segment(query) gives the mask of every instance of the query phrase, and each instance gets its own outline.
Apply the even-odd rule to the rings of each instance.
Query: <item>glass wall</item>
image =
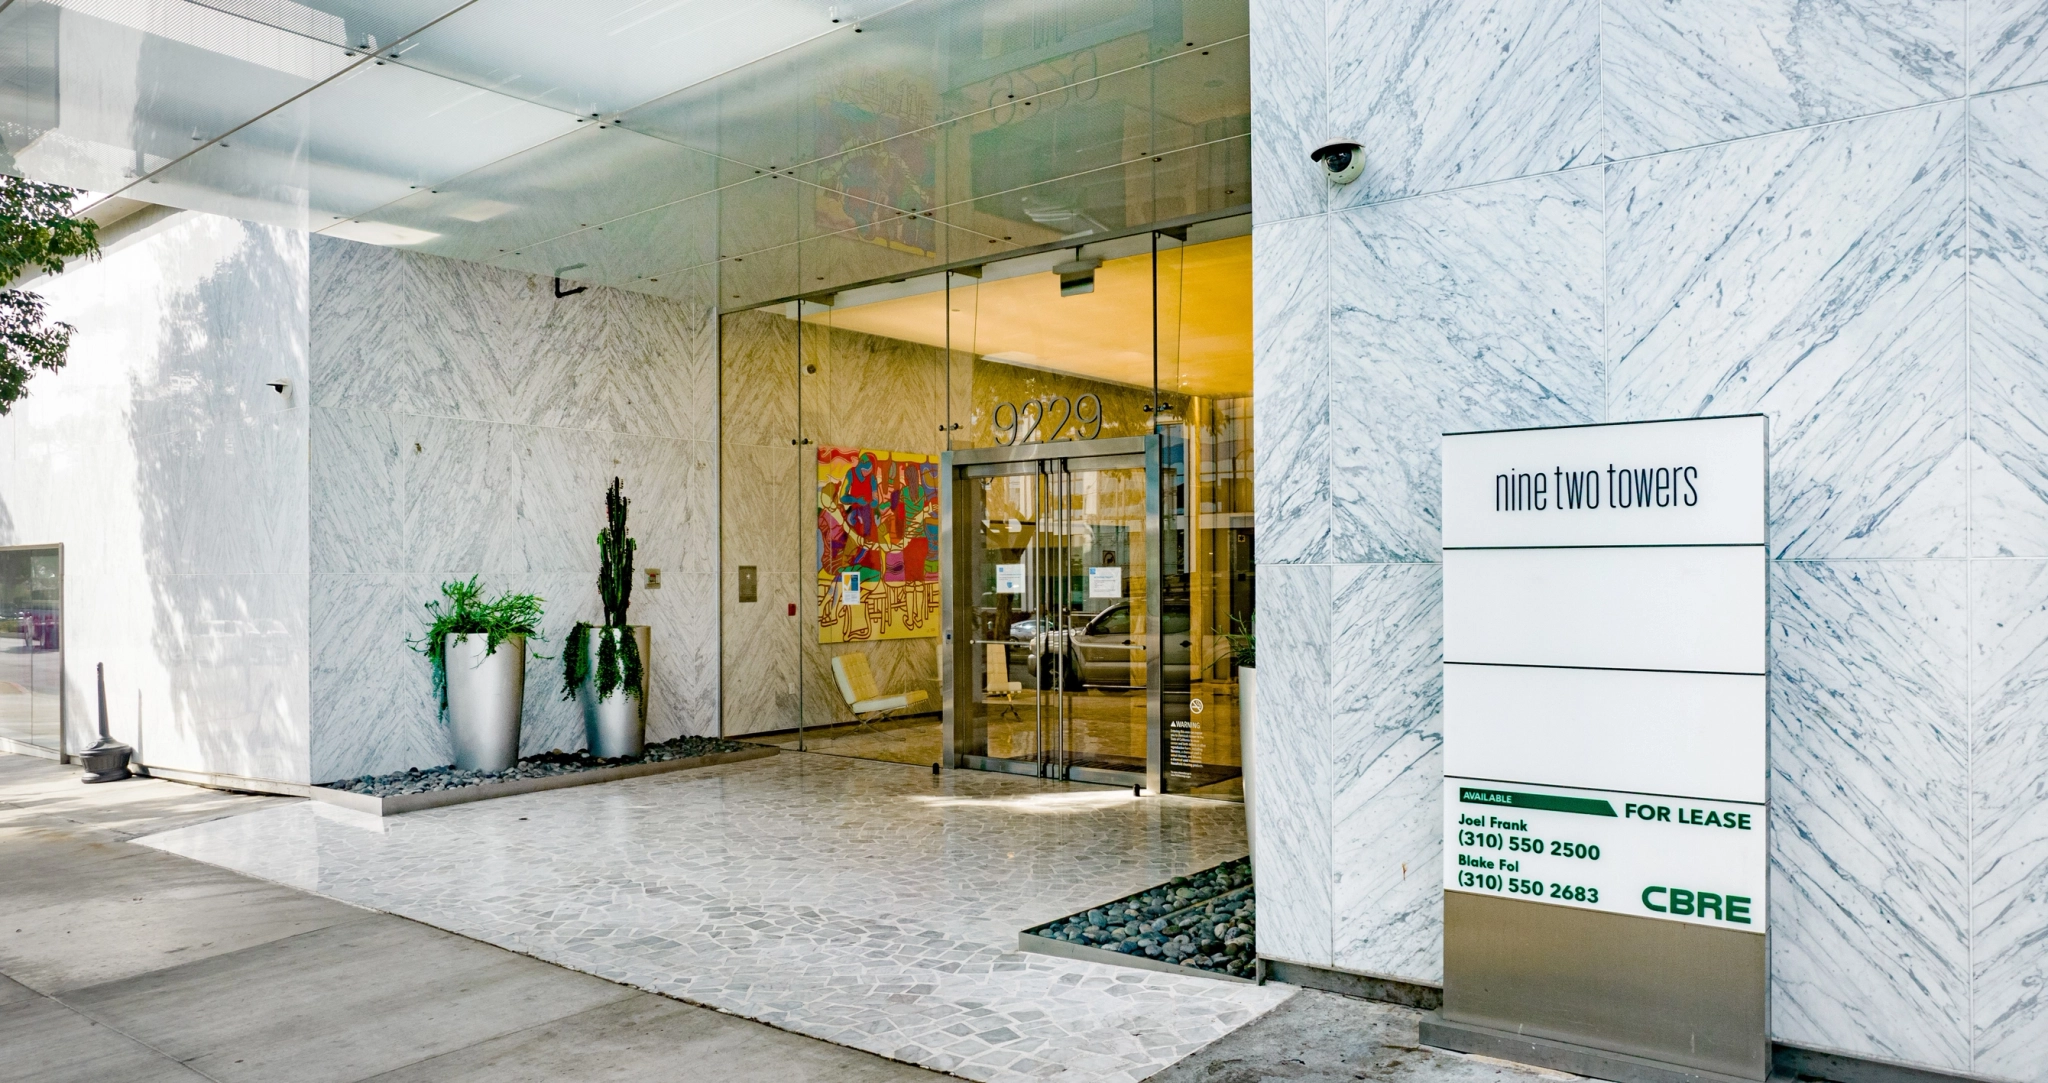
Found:
[[[941,760],[940,613],[940,457],[947,449],[1065,445],[1153,434],[1161,439],[1162,541],[1155,573],[1141,547],[1144,470],[1075,468],[1056,480],[1037,472],[988,479],[978,491],[991,590],[998,565],[1029,563],[1048,608],[991,592],[986,632],[996,650],[977,656],[972,693],[993,712],[987,755],[1033,757],[1053,749],[1039,692],[1065,693],[1057,745],[1064,762],[1125,770],[1143,758],[1145,682],[1134,681],[1125,636],[1163,636],[1169,790],[1226,795],[1237,793],[1236,685],[1227,636],[1248,628],[1252,603],[1249,221],[1237,216],[728,314],[721,321],[725,414],[721,485],[726,574],[725,731],[795,748],[925,765]],[[1088,590],[1091,569],[1128,568],[1120,596]],[[1156,619],[1129,598],[1154,573],[1165,594]],[[1064,646],[1047,655],[1048,631]]]
[[[0,548],[0,739],[53,752],[61,752],[62,658],[61,552],[57,547]]]

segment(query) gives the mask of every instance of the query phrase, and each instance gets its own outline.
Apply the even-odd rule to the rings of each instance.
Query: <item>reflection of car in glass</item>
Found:
[[[1071,631],[1046,630],[1033,637],[1030,666],[1038,688],[1052,688],[1059,678],[1061,655],[1065,656],[1065,684],[1070,690],[1085,686],[1142,687],[1146,684],[1144,636],[1133,635],[1130,602],[1119,602],[1095,616],[1085,626]],[[1161,632],[1164,685],[1185,687],[1190,677],[1192,646],[1190,611],[1186,601],[1169,598],[1164,606]]]

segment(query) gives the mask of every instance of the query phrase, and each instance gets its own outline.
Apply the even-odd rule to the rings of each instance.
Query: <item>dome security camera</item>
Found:
[[[1310,155],[1311,161],[1321,165],[1327,178],[1333,183],[1341,185],[1351,183],[1362,174],[1365,162],[1361,142],[1351,139],[1330,140],[1314,149]]]

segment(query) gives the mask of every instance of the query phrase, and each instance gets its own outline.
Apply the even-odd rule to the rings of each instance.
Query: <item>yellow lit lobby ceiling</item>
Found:
[[[937,291],[806,313],[805,322],[973,353],[993,360],[1149,389],[1153,381],[1151,253],[1103,261],[1095,274],[1095,291],[1062,298],[1058,275],[1049,271],[981,282],[956,275],[951,293],[952,320],[949,344],[945,292]],[[1248,396],[1251,389],[1251,242],[1248,236],[1161,250],[1159,292],[1159,388],[1204,397]]]

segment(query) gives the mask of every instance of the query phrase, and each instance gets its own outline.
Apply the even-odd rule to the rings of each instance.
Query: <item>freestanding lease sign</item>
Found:
[[[1769,1062],[1766,1029],[1766,419],[1744,416],[1446,435],[1443,446],[1445,987],[1442,1020],[1430,1028],[1437,1044],[1543,1060],[1613,1078],[1659,1079],[1673,1065],[1692,1078],[1764,1079]],[[1590,1063],[1572,1052],[1618,1056]]]

